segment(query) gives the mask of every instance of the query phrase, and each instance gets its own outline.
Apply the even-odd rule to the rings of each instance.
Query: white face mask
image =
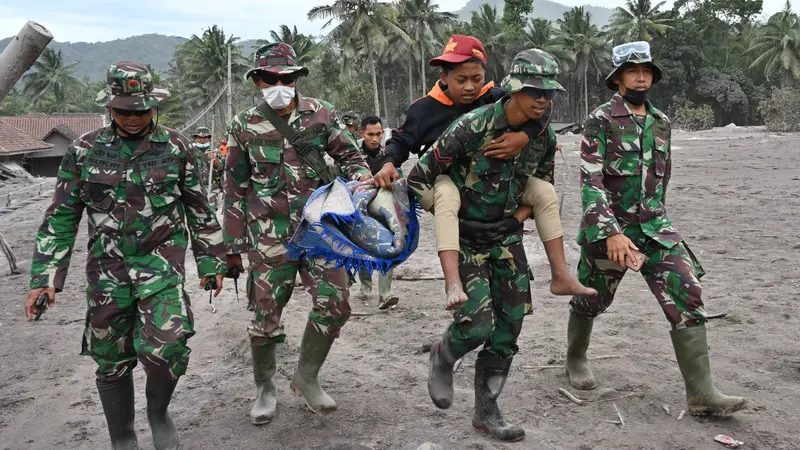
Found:
[[[262,89],[262,95],[266,102],[275,110],[285,109],[295,97],[295,88],[286,86],[274,86],[272,87]]]
[[[210,143],[196,143],[195,146],[199,148],[206,148],[210,147]]]

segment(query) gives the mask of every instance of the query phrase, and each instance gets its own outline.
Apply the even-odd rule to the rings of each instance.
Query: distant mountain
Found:
[[[532,17],[544,18],[554,22],[558,19],[562,17],[564,12],[568,11],[571,7],[547,0],[534,0]],[[457,13],[461,21],[470,22],[473,11],[478,11],[483,4],[487,3],[495,7],[501,17],[504,7],[504,0],[469,0],[467,4]],[[592,22],[601,27],[608,24],[614,9],[609,8],[586,5],[585,8],[591,14]]]

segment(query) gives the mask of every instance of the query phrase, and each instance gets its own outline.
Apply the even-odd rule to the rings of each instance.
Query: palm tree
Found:
[[[473,11],[471,20],[470,29],[473,36],[481,41],[487,53],[487,79],[499,82],[504,75],[504,37],[503,26],[497,14],[496,8],[485,2],[478,11]],[[514,55],[505,55],[512,58]]]
[[[583,82],[584,117],[588,117],[588,88],[587,79],[590,66],[599,74],[603,72],[601,70],[610,58],[607,44],[603,34],[591,21],[591,14],[582,7],[575,7],[563,14],[562,18],[557,21],[560,28],[557,34],[557,42],[575,55],[575,71]]]
[[[555,32],[552,21],[541,18],[532,18],[529,22],[528,27],[525,31],[526,46],[537,48],[546,51],[552,55],[558,60],[562,67],[562,72],[567,71],[566,63],[574,63],[575,57],[573,53],[569,51],[563,46],[554,40]]]
[[[771,75],[780,73],[782,77],[782,86],[791,87],[795,80],[800,80],[800,22],[797,14],[793,13],[791,2],[787,0],[784,9],[771,17],[767,23],[753,39],[747,52],[751,54],[760,55],[751,63],[750,68],[764,67],[764,74],[768,81]]]
[[[352,49],[360,48],[359,53],[365,56],[371,71],[375,110],[376,115],[380,116],[380,106],[376,68],[376,60],[379,49],[384,48],[388,46],[390,36],[399,36],[407,42],[411,40],[406,32],[397,24],[397,12],[390,4],[372,0],[337,0],[332,4],[314,7],[308,12],[308,20],[322,19],[327,21],[322,28],[326,28],[338,21],[339,23],[329,34],[327,39],[332,42],[338,43],[344,47]]]
[[[184,89],[182,100],[189,106],[196,110],[207,106],[224,87],[227,82],[228,64],[228,45],[231,49],[232,82],[240,83],[243,75],[247,69],[246,61],[243,57],[241,46],[234,44],[239,38],[231,36],[226,36],[223,30],[214,24],[209,28],[204,30],[201,36],[194,35],[175,51],[176,63],[172,65],[171,71],[176,72],[180,75],[179,85]],[[218,101],[213,111],[214,116],[223,117],[224,101]]]
[[[286,25],[281,25],[278,33],[272,29],[270,32],[271,41],[258,39],[256,42],[258,46],[274,42],[282,42],[292,46],[297,56],[296,63],[302,65],[306,65],[322,54],[322,49],[314,40],[313,38],[297,32],[296,26],[291,29]]]
[[[660,1],[654,7],[650,0],[626,0],[626,7],[616,7],[612,15],[609,29],[616,43],[628,41],[650,41],[655,37],[661,36],[674,27],[669,24],[674,23],[669,11],[660,11],[667,1]]]
[[[34,72],[24,75],[22,79],[24,83],[23,93],[34,104],[39,104],[51,93],[52,98],[48,107],[52,112],[65,112],[75,108],[69,104],[69,93],[78,91],[82,85],[74,76],[74,68],[79,62],[75,62],[66,65],[61,51],[54,51],[47,47],[42,54],[33,65]]]
[[[438,11],[439,5],[431,2],[431,0],[403,0],[400,4],[400,11],[401,22],[405,25],[408,32],[411,36],[411,60],[415,55],[419,60],[421,70],[422,96],[427,93],[428,87],[426,78],[427,64],[427,54],[438,45],[446,40],[446,30],[457,22],[457,16],[452,13]],[[411,70],[408,75],[411,77]]]

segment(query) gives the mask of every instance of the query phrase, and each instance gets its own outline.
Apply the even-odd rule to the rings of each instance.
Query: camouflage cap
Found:
[[[249,78],[255,73],[259,71],[263,71],[279,75],[297,73],[301,76],[307,76],[309,72],[308,67],[297,65],[296,62],[297,56],[292,46],[288,44],[279,42],[263,45],[257,49],[254,55],[254,59],[255,67],[249,70],[245,75],[245,79]]]
[[[358,117],[356,113],[352,111],[347,111],[342,114],[342,121],[345,125],[356,126],[358,125]]]
[[[521,91],[524,87],[531,87],[539,89],[564,91],[565,89],[557,82],[556,77],[560,72],[558,64],[552,55],[542,50],[534,48],[522,51],[515,56],[508,74],[506,78],[502,81],[501,86],[509,92],[513,93]]]
[[[152,83],[152,76],[148,67],[140,62],[126,61],[121,61],[110,65],[107,74],[107,87],[98,93],[95,102],[98,106],[127,110],[147,110],[162,105],[169,97],[169,92],[165,89],[160,88]]]
[[[204,126],[199,126],[195,131],[193,135],[193,137],[211,137],[212,135],[209,129],[210,128],[208,128]]]
[[[622,44],[614,47],[612,51],[612,60],[613,70],[610,72],[605,81],[607,87],[614,91],[618,90],[617,84],[613,82],[612,77],[619,69],[627,64],[647,64],[653,69],[653,79],[652,83],[655,84],[662,78],[662,70],[653,62],[649,43],[645,41],[639,41]]]

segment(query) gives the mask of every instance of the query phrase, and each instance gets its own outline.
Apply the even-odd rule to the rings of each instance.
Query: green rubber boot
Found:
[[[671,331],[671,337],[679,367],[685,381],[688,409],[692,415],[726,415],[748,407],[746,398],[725,395],[719,392],[715,387],[711,378],[708,352],[706,328],[701,325]]]
[[[337,406],[333,399],[324,392],[319,383],[318,378],[319,371],[324,363],[334,341],[318,331],[315,325],[309,320],[306,327],[301,345],[297,369],[290,384],[291,388],[296,395],[303,397],[309,409],[313,412],[320,414],[327,414],[336,410]]]
[[[593,374],[588,364],[587,353],[593,326],[594,318],[583,318],[570,314],[568,325],[568,343],[566,365],[567,372],[570,383],[574,388],[582,390],[591,390],[596,388],[597,384]]]
[[[134,427],[135,410],[134,405],[134,383],[130,373],[119,380],[106,382],[102,381],[96,381],[97,388],[106,419],[113,450],[138,450],[138,445]]]
[[[146,385],[147,411],[147,416],[151,427],[153,438],[153,443],[156,450],[177,450],[180,446],[178,431],[171,418],[168,412],[169,405],[178,380],[168,380],[148,377]]]
[[[497,404],[497,400],[504,387],[513,358],[501,358],[486,350],[482,350],[478,355],[475,366],[475,406],[472,423],[475,429],[501,441],[514,442],[524,439],[526,433],[521,427],[510,424],[506,422]]]
[[[452,343],[449,328],[443,335],[443,336],[432,344],[430,351],[430,364],[428,382],[428,388],[429,394],[435,406],[441,409],[446,409],[450,407],[453,401],[454,392],[453,381],[453,373],[454,365],[458,359],[462,356],[455,351]]]
[[[276,343],[270,343],[264,346],[251,347],[251,351],[253,364],[254,378],[257,389],[255,404],[253,406],[250,413],[250,420],[253,425],[261,425],[269,423],[275,418],[277,405],[276,388],[273,379],[276,369]]]

